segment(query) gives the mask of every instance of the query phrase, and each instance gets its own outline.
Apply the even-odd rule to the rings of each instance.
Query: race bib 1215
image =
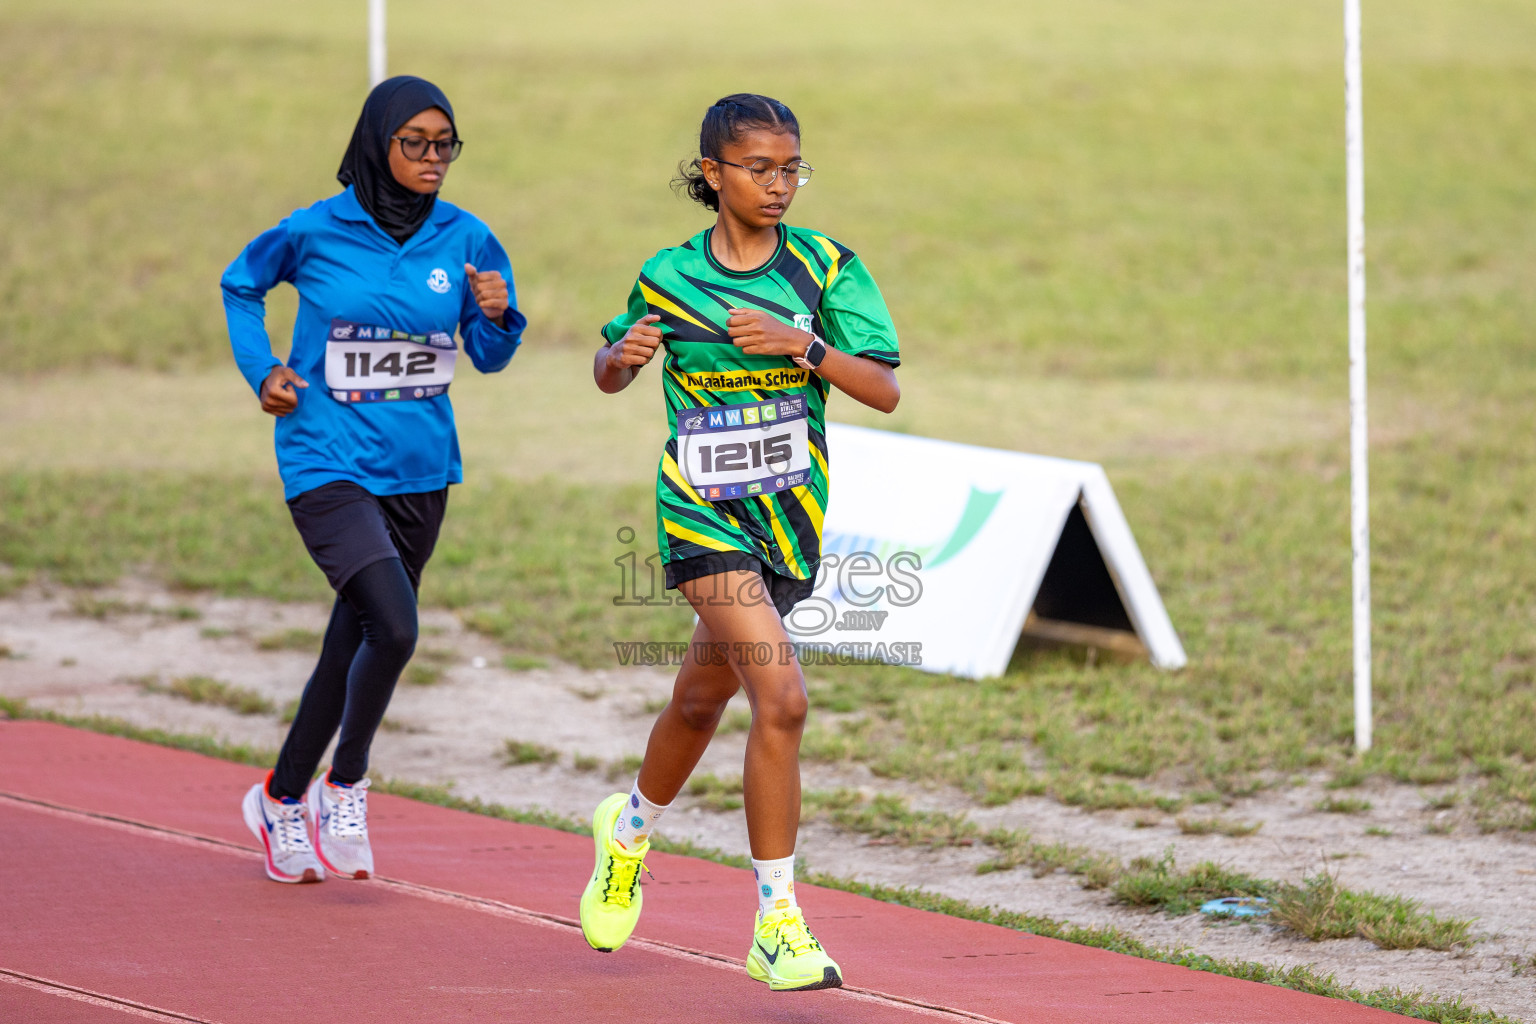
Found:
[[[805,397],[799,395],[770,401],[682,410],[677,413],[678,461],[685,479],[705,501],[725,500],[781,491],[806,484],[810,467]]]

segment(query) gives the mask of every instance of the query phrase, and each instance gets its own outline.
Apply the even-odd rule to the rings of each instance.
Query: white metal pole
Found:
[[[1360,0],[1344,0],[1348,249],[1348,308],[1350,369],[1352,597],[1353,621],[1353,669],[1356,748],[1363,753],[1372,745],[1372,682],[1366,350],[1363,139]]]
[[[387,77],[386,66],[386,0],[369,0],[369,62],[370,88],[377,85]]]

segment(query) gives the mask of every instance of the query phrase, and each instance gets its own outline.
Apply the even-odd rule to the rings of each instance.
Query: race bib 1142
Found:
[[[685,479],[705,501],[725,500],[776,492],[806,484],[810,465],[805,397],[799,395],[777,400],[684,410],[677,413],[678,461]]]
[[[326,348],[325,373],[326,385],[335,400],[346,402],[397,401],[431,398],[445,393],[452,381],[458,352],[452,337],[441,331],[424,334],[413,334],[378,325],[361,324],[336,318],[331,321]]]

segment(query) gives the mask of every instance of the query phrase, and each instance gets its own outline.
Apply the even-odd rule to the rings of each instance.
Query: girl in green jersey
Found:
[[[744,687],[753,712],[744,765],[744,799],[759,907],[747,964],[750,975],[779,991],[839,987],[843,975],[806,926],[794,894],[793,865],[800,810],[799,746],[808,707],[805,684],[783,616],[814,590],[828,482],[824,408],[831,387],[886,413],[899,401],[897,338],[882,296],[855,253],[820,233],[783,224],[788,209],[813,172],[801,155],[799,122],[784,104],[758,94],[735,94],[712,104],[702,123],[698,158],[684,168],[678,184],[717,216],[712,227],[646,261],[624,313],[608,324],[593,367],[596,384],[607,394],[625,389],[660,351],[669,430],[658,473],[658,541],[669,588],[677,588],[700,617],[670,702],[655,722],[634,788],[606,799],[594,812],[595,870],[580,903],[583,931],[592,947],[609,952],[626,942],[640,914],[639,876],[650,834],[695,767],[733,694]]]

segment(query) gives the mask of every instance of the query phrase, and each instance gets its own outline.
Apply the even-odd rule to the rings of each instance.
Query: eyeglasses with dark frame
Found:
[[[751,165],[744,165],[714,157],[717,163],[738,167],[747,170],[755,183],[764,187],[773,184],[781,170],[786,172],[786,182],[797,188],[807,186],[815,169],[802,160],[790,165],[775,165],[765,158],[756,161]]]
[[[402,154],[409,160],[415,162],[423,160],[429,145],[434,148],[439,159],[445,163],[450,163],[457,159],[462,151],[463,141],[457,138],[433,140],[418,136],[392,136],[391,139],[400,143]]]

